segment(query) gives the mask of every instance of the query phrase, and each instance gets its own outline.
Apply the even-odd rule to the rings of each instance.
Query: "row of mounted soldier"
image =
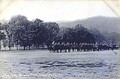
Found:
[[[97,51],[110,50],[115,50],[119,48],[118,45],[109,44],[108,46],[108,44],[104,44],[92,43],[78,43],[80,44],[76,43],[67,43],[61,42],[63,43],[59,42],[53,42],[50,46],[49,44],[48,50],[52,52],[72,52],[79,51],[77,52],[82,51]]]

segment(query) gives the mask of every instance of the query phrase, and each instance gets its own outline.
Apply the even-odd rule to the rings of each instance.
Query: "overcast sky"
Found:
[[[83,19],[90,17],[97,16],[103,16],[116,17],[116,16],[108,6],[102,1],[94,1],[96,0],[91,1],[87,1],[81,0],[83,1],[75,0],[77,1],[72,1],[66,0],[68,1],[61,0],[63,1],[58,0],[50,1],[51,0],[45,1],[41,1],[43,0],[37,1],[39,0],[33,1],[31,0],[27,1],[23,1],[17,0],[11,4],[8,8],[6,8],[2,14],[1,20],[2,19],[4,19],[9,20],[11,16],[21,14],[19,15],[24,15],[30,20],[37,18],[41,19],[45,21],[70,21],[74,20]]]

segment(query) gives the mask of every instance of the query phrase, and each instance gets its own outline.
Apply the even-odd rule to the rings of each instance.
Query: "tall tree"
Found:
[[[104,41],[106,41],[105,37],[98,29],[94,28],[90,28],[90,33],[92,33],[94,37],[96,42],[99,44],[104,43]]]
[[[51,44],[57,35],[60,29],[58,24],[55,22],[48,22],[44,23],[44,24],[47,29],[47,37],[46,44],[49,45]]]
[[[39,47],[39,46],[43,44],[47,38],[46,35],[47,37],[46,33],[47,34],[46,30],[47,32],[47,29],[43,23],[43,21],[39,19],[35,19],[33,22],[32,21],[30,25],[31,29],[32,42],[38,49]]]
[[[0,32],[0,51],[1,49],[1,40],[4,40],[6,36],[5,35],[1,30]]]
[[[13,41],[13,44],[14,42],[17,46],[20,42],[20,46],[21,45],[25,47],[26,45],[25,40],[27,43],[27,41],[24,36],[26,35],[27,38],[26,32],[28,27],[26,26],[28,26],[28,22],[29,22],[25,16],[17,15],[18,16],[13,16],[7,24],[5,24],[5,29],[8,36],[9,42],[9,49],[10,49],[12,41]],[[18,30],[22,30],[23,33],[20,33],[23,35],[19,35],[19,33],[20,31]],[[23,39],[20,39],[21,38]]]
[[[13,36],[12,31],[10,26],[6,21],[3,25],[5,33],[6,33],[6,39],[8,39],[7,42],[8,40],[8,45],[6,45],[10,48],[8,49],[11,50],[11,48],[13,45]]]

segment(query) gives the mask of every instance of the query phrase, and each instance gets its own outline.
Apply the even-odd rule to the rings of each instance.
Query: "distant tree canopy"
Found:
[[[83,26],[79,24],[77,25],[73,28],[67,28],[59,32],[55,40],[57,42],[63,42],[68,43],[66,42],[73,43],[79,43],[77,44],[84,43],[95,43],[96,41],[95,37],[94,36],[88,29]]]
[[[30,21],[24,16],[19,15],[17,16],[13,16],[10,20],[9,22],[3,24],[2,26],[4,26],[4,29],[6,33],[8,41],[8,44],[9,50],[12,45],[23,46],[24,48],[25,49],[28,45],[29,47],[29,48],[34,45],[35,46],[37,47],[35,48],[39,48],[40,45],[44,45],[52,42],[54,37],[56,36],[59,31],[59,25],[57,23],[53,22],[43,22],[42,20],[38,19],[32,20],[34,21]]]
[[[108,35],[110,34],[106,35],[105,35],[99,32],[100,31],[94,28],[90,29],[85,28],[83,25],[79,24],[78,23],[75,27],[69,28],[67,28],[61,29],[57,23],[55,22],[45,22],[40,19],[36,18],[35,20],[31,21],[29,21],[26,17],[21,15],[16,15],[18,16],[13,16],[8,22],[1,24],[0,25],[0,40],[1,40],[5,39],[5,35],[7,40],[4,40],[4,42],[7,42],[4,44],[6,47],[6,43],[9,48],[9,49],[13,46],[19,46],[24,47],[25,50],[27,46],[28,48],[29,46],[29,50],[31,46],[38,48],[41,46],[48,46],[52,44],[52,42],[56,42],[63,43],[61,42],[68,43],[78,43],[76,44],[85,43],[96,43],[100,44],[105,43],[110,44],[110,43],[114,44],[118,43],[118,40],[120,43],[120,39],[116,39],[116,37],[120,35],[115,33],[111,34],[112,36]]]

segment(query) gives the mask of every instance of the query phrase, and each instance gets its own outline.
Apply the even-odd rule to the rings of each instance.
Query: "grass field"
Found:
[[[120,50],[116,50],[112,51],[111,50],[107,51],[103,51],[99,52],[98,51],[92,52],[79,52],[61,53],[53,53],[46,50],[25,50],[27,51],[22,50],[20,51],[1,51],[0,54],[0,79],[120,79]]]

